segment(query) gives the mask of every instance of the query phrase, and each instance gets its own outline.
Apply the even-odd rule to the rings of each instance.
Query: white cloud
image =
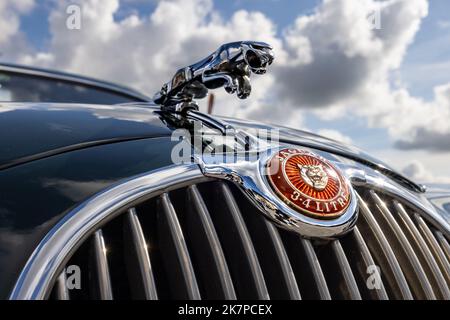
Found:
[[[158,2],[155,11],[145,18],[131,15],[117,22],[113,17],[119,8],[119,0],[89,0],[82,2],[82,30],[68,30],[65,26],[66,13],[64,9],[68,2],[64,1],[58,2],[58,7],[53,10],[50,16],[51,39],[49,51],[42,55],[46,59],[40,59],[37,55],[29,56],[27,62],[76,72],[117,81],[152,93],[159,89],[163,82],[168,80],[179,67],[203,58],[206,53],[211,52],[223,43],[243,39],[257,39],[281,47],[281,41],[275,37],[275,25],[260,12],[236,11],[229,21],[225,21],[214,11],[210,0],[178,0]]]
[[[318,134],[327,138],[328,138],[347,144],[352,144],[352,139],[348,136],[347,136],[336,130],[330,129],[321,129],[317,131],[317,135]]]
[[[425,167],[422,163],[417,160],[412,161],[404,167],[402,171],[405,175],[414,180],[424,183],[450,183],[450,177],[442,176],[438,176],[433,173]]]
[[[21,54],[29,49],[23,35],[20,31],[20,16],[29,12],[34,7],[34,0],[2,0],[0,3],[0,59],[17,59]]]
[[[59,1],[49,17],[51,36],[48,51],[14,57],[16,61],[76,72],[130,85],[151,94],[159,89],[160,85],[169,79],[178,67],[191,63],[217,48],[221,43],[244,39],[252,39],[269,42],[275,46],[276,61],[267,75],[254,78],[252,96],[244,102],[228,98],[222,90],[216,93],[216,112],[225,115],[249,118],[288,125],[298,128],[302,126],[306,108],[314,109],[313,114],[324,120],[332,120],[350,115],[365,118],[369,126],[385,128],[397,147],[404,149],[450,150],[450,83],[436,87],[434,100],[426,101],[414,96],[400,83],[394,81],[393,74],[400,66],[406,52],[428,11],[428,2],[424,0],[396,0],[376,1],[324,0],[312,14],[300,16],[278,37],[275,24],[261,12],[237,11],[227,21],[214,9],[212,0],[180,0],[158,1],[154,12],[144,17],[131,13],[119,21],[115,17],[120,5],[119,0],[82,0],[82,30],[70,30],[65,28],[67,4],[74,1]],[[7,34],[19,34],[17,16],[31,8],[32,0],[23,0],[19,2],[7,1],[0,4],[1,17],[12,17]],[[374,29],[367,17],[380,8],[381,30]],[[2,40],[7,44],[15,44],[10,40]]]

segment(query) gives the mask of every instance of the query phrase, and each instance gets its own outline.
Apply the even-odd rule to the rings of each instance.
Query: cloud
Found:
[[[262,14],[257,12],[236,11],[228,21],[224,21],[213,9],[212,0],[178,0],[158,2],[154,11],[148,16],[142,17],[132,14],[117,22],[114,16],[119,9],[119,2],[115,0],[88,0],[82,2],[81,30],[70,30],[64,27],[67,16],[64,9],[69,2],[65,1],[58,2],[58,7],[53,10],[49,19],[52,36],[49,51],[40,54],[45,59],[40,59],[37,55],[29,56],[27,62],[76,72],[117,81],[140,89],[150,93],[156,92],[161,86],[163,82],[167,81],[180,66],[190,64],[204,57],[205,53],[212,52],[222,43],[243,39],[257,39],[281,46],[280,40],[275,37],[275,25]]]
[[[432,151],[437,152],[446,152],[450,150],[450,133],[442,134],[436,133],[432,131],[425,128],[420,128],[416,130],[415,138],[410,141],[399,140],[395,144],[396,147],[402,150],[407,150],[420,149]]]
[[[30,50],[23,35],[20,31],[20,16],[27,13],[34,7],[34,0],[1,0],[0,5],[0,59],[18,59],[21,54]]]
[[[221,43],[244,39],[254,39],[274,44],[276,61],[267,75],[254,78],[252,95],[247,101],[229,99],[224,91],[217,91],[215,111],[219,114],[283,124],[298,128],[303,126],[305,113],[309,113],[325,121],[351,116],[365,119],[369,127],[383,128],[388,132],[395,146],[403,150],[417,148],[431,150],[450,150],[450,143],[446,143],[450,133],[450,83],[435,87],[434,100],[426,101],[412,95],[405,86],[394,77],[423,20],[428,15],[428,2],[424,0],[397,0],[375,1],[324,0],[311,14],[299,16],[286,30],[277,30],[276,25],[262,13],[243,10],[235,11],[227,21],[215,10],[212,0],[178,0],[156,1],[154,11],[145,17],[132,12],[117,19],[120,4],[118,0],[88,0],[79,2],[82,6],[82,30],[70,30],[66,28],[66,6],[75,1],[58,1],[49,16],[51,38],[47,51],[33,53],[11,49],[19,42],[11,42],[11,34],[18,35],[18,17],[32,7],[32,0],[23,0],[18,2],[8,1],[0,3],[1,17],[12,18],[12,23],[8,24],[8,40],[3,40],[9,52],[22,52],[14,57],[15,61],[75,72],[126,84],[151,94],[173,75],[174,70],[203,58],[205,54],[216,49]],[[376,29],[368,17],[379,12],[381,29]]]
[[[331,139],[347,144],[352,144],[352,139],[348,136],[347,136],[336,130],[328,129],[321,129],[317,131],[317,135],[318,134],[327,138]]]
[[[450,151],[450,83],[434,87],[434,99],[429,102],[414,96],[400,83],[395,82],[393,76],[401,64],[405,54],[420,26],[422,19],[428,14],[428,3],[424,0],[405,1],[401,0],[379,1],[366,0],[357,2],[342,0],[325,0],[312,15],[298,17],[293,25],[285,31],[285,50],[290,54],[285,63],[278,64],[276,71],[276,82],[279,97],[284,104],[308,110],[323,120],[333,120],[350,116],[364,117],[370,127],[383,128],[387,131],[397,147],[401,149],[425,149],[435,151]],[[367,18],[374,11],[379,10],[381,29],[374,28]]]
[[[450,178],[443,176],[437,176],[435,175],[427,169],[426,170],[425,166],[420,162],[416,160],[411,162],[404,167],[402,171],[405,175],[414,180],[424,183],[450,183]]]

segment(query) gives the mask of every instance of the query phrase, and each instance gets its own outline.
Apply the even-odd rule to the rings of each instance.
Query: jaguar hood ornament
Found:
[[[250,74],[264,74],[274,58],[271,46],[263,42],[242,41],[222,45],[213,53],[199,62],[178,70],[170,82],[164,84],[153,100],[160,105],[165,119],[179,128],[184,128],[183,141],[187,141],[186,154],[193,150],[192,156],[185,161],[197,163],[205,176],[232,181],[260,210],[266,217],[279,226],[297,233],[304,237],[326,239],[338,237],[350,231],[355,224],[358,212],[355,193],[348,179],[336,165],[309,150],[297,149],[279,142],[275,135],[266,141],[260,136],[236,128],[227,123],[208,115],[197,112],[198,108],[195,99],[205,98],[209,90],[223,87],[230,94],[236,93],[237,98],[246,99],[251,94]],[[210,131],[219,130],[217,137],[226,137],[235,142],[238,147],[226,152],[214,149],[215,134]],[[204,145],[208,151],[211,147],[215,152],[204,152]],[[207,127],[206,133],[202,131],[202,124]],[[219,138],[216,146],[222,146]]]
[[[154,103],[161,105],[162,110],[177,111],[182,112],[188,110],[198,110],[198,107],[194,99],[200,99],[206,97],[209,89],[215,89],[223,86],[227,92],[231,94],[236,93],[239,99],[245,99],[250,95],[251,91],[250,77],[251,73],[260,74],[266,73],[267,67],[274,61],[274,55],[271,46],[263,42],[247,41],[240,41],[222,45],[214,52],[202,60],[189,66],[179,69],[170,81],[163,85],[161,89],[154,97]]]

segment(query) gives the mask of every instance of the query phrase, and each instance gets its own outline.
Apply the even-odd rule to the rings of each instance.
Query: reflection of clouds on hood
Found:
[[[82,181],[78,181],[65,179],[47,179],[42,182],[44,188],[53,188],[59,192],[73,201],[78,202],[86,199],[97,192],[109,186],[115,182],[114,181],[106,180]]]
[[[77,111],[89,113],[99,119],[112,119],[144,123],[151,123],[155,121],[154,107],[136,107],[129,105],[124,106],[116,105],[92,105],[94,106],[87,105],[65,104],[61,103],[49,104],[50,103],[43,104],[31,103],[27,104],[21,103],[0,103],[0,113],[10,112],[20,110],[33,110],[40,111],[38,110],[49,111]]]

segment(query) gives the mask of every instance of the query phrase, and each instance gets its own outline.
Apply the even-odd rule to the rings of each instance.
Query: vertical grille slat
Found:
[[[403,260],[404,268],[413,271],[411,272],[406,272],[405,275],[409,279],[410,286],[412,287],[419,298],[436,299],[433,289],[419,260],[410,243],[395,219],[392,213],[380,196],[371,189],[370,194],[384,219],[392,232],[391,233],[387,232],[388,235],[393,235],[390,242],[393,243],[396,239],[400,246],[394,246],[398,257]],[[410,266],[406,266],[407,262]]]
[[[375,262],[363,237],[357,226],[355,226],[353,231],[351,235],[356,244],[356,255],[360,255],[359,262],[361,263],[360,268],[361,285],[367,287],[367,281],[368,275],[369,267],[376,266]],[[371,297],[375,299],[382,300],[388,300],[389,298],[385,288],[384,283],[382,278],[383,274],[380,274],[381,279],[376,279],[381,281],[377,284],[379,288],[367,288]],[[352,255],[348,257],[352,262],[355,257]]]
[[[273,248],[275,255],[276,263],[281,270],[281,277],[280,282],[283,282],[283,286],[287,289],[289,298],[295,300],[300,300],[301,298],[296,278],[293,272],[292,267],[280,236],[278,231],[273,224],[261,217],[265,221],[263,221],[266,228],[267,233],[270,239],[269,242],[264,244],[266,245],[270,244]]]
[[[389,269],[391,275],[386,274],[388,282],[393,289],[393,292],[398,299],[412,300],[413,297],[408,284],[394,252],[384,234],[366,203],[358,192],[356,192],[357,197],[359,202],[362,215],[378,244],[386,260],[386,264]],[[376,249],[372,249],[372,252],[376,252]]]
[[[190,238],[193,244],[191,247],[194,255],[197,255],[197,263],[200,267],[201,272],[207,275],[204,279],[207,296],[212,299],[219,299],[236,300],[236,295],[235,290],[225,257],[209,212],[199,191],[196,185],[192,185],[187,188],[187,201],[192,204],[190,211],[186,218],[186,224],[190,234]]]
[[[135,208],[131,208],[127,211],[124,231],[125,247],[131,249],[125,251],[131,256],[127,261],[127,265],[129,272],[129,278],[131,279],[132,291],[133,296],[138,299],[157,300],[158,298],[155,281],[148,251],[147,245],[139,219]]]
[[[336,239],[325,245],[317,248],[319,260],[322,262],[325,277],[330,287],[330,291],[333,299],[342,299],[361,300],[361,295],[351,268],[341,244],[339,240]]]
[[[311,241],[306,239],[301,239],[301,243],[306,254],[306,259],[307,257],[308,262],[311,266],[314,280],[317,286],[318,291],[322,300],[331,300],[330,290],[329,289],[323,273],[320,264],[313,247]]]
[[[107,248],[106,248],[102,230],[100,229],[94,233],[93,242],[94,258],[96,269],[95,275],[97,280],[98,288],[98,293],[99,299],[104,300],[113,300],[113,294],[108,263],[107,254]]]
[[[159,220],[160,226],[158,229],[160,241],[160,245],[164,253],[163,258],[166,265],[166,269],[174,273],[169,276],[174,296],[182,299],[199,300],[201,297],[194,270],[182,230],[175,210],[167,193],[164,193],[159,197],[158,208],[161,215]]]
[[[205,192],[212,191],[209,204],[212,208],[210,211],[222,244],[231,273],[234,281],[235,289],[238,294],[238,299],[269,299],[269,294],[260,264],[248,230],[237,203],[228,185],[222,182],[216,182],[214,190],[204,190]]]
[[[427,242],[433,253],[446,279],[448,285],[450,282],[450,266],[445,255],[434,237],[433,233],[425,222],[422,217],[421,217],[415,212],[414,217],[418,225],[419,229]]]
[[[424,239],[406,211],[403,206],[398,201],[394,201],[395,207],[399,215],[405,226],[410,233],[412,238],[417,244],[426,261],[435,280],[435,286],[439,288],[442,298],[446,299],[450,299],[450,291],[445,279],[436,261],[431,252]]]
[[[302,299],[297,279],[293,271],[292,265],[279,231],[273,223],[269,222],[253,204],[238,190],[232,188],[233,195],[237,204],[239,204],[239,208],[247,228],[257,255],[271,299],[289,299],[298,300]]]
[[[435,234],[438,241],[441,246],[442,249],[446,256],[448,261],[450,261],[450,247],[449,243],[442,233],[442,232],[435,230]]]
[[[66,273],[65,268],[58,277],[56,283],[55,290],[56,288],[56,299],[59,300],[70,300],[69,290],[68,289],[66,285]]]
[[[450,253],[449,236],[444,228],[440,228],[422,208],[396,194],[382,188],[360,183],[354,187],[359,214],[354,228],[347,233],[333,238],[306,238],[296,232],[285,229],[264,216],[258,207],[233,182],[209,179],[189,181],[144,195],[125,204],[115,212],[105,211],[109,216],[86,229],[83,239],[53,272],[65,269],[50,280],[54,285],[45,292],[45,297],[58,300],[101,299],[182,299],[186,300],[287,299],[304,300],[361,299],[387,300],[392,299],[450,299]],[[81,271],[81,278],[71,276]],[[73,283],[78,290],[70,289]]]
[[[323,273],[322,268],[312,245],[311,241],[303,238],[299,238],[304,251],[306,256],[307,261],[310,267],[312,273],[312,277],[318,292],[321,300],[331,300],[331,297],[328,286]]]

